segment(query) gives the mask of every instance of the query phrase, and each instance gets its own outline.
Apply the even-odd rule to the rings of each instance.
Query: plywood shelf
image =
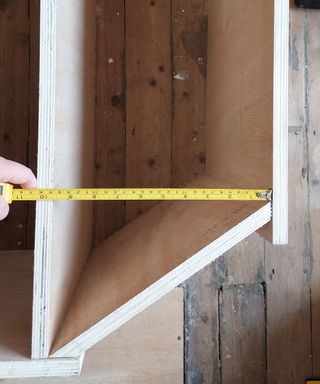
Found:
[[[23,304],[30,312],[33,295],[32,330],[32,359],[79,361],[85,351],[250,234],[265,226],[261,233],[276,244],[286,243],[287,236],[287,98],[289,7],[288,0],[262,1],[239,0],[209,1],[208,25],[202,19],[203,33],[208,33],[208,57],[207,70],[199,69],[203,93],[201,97],[188,94],[188,81],[176,85],[173,78],[179,64],[172,52],[170,32],[171,2],[154,3],[130,0],[125,14],[122,6],[99,0],[41,0],[38,155],[38,182],[40,187],[141,187],[195,186],[273,189],[273,203],[247,202],[132,202],[128,203],[56,202],[37,202],[36,211],[35,246],[34,259],[29,255],[29,262],[34,264],[33,292]],[[182,97],[193,108],[195,103],[207,118],[187,132],[172,107],[172,99]],[[116,32],[121,40],[121,46],[111,52],[109,41]],[[190,158],[197,159],[197,166],[188,164]],[[182,38],[185,50],[189,49],[184,34]],[[97,231],[97,223],[103,223],[102,230]],[[17,357],[11,344],[13,361]],[[176,14],[176,23],[183,16]]]

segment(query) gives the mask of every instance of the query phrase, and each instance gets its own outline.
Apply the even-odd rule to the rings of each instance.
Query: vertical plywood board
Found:
[[[94,0],[86,1],[51,1],[43,0],[41,4],[40,76],[39,143],[38,170],[39,186],[54,187],[69,187],[91,186],[93,182],[93,152],[95,113],[95,20],[96,4]],[[37,206],[35,265],[35,287],[33,345],[33,357],[47,357],[50,345],[64,314],[92,244],[92,204],[75,202],[39,202]]]
[[[40,4],[40,27],[39,100],[38,154],[37,175],[39,188],[44,187],[49,188],[53,186],[54,137],[55,115],[55,87],[56,65],[56,0],[42,0]],[[48,346],[48,319],[49,297],[49,281],[52,245],[52,202],[37,202],[36,211],[35,245],[33,303],[32,336],[32,355],[34,358],[45,357]]]
[[[209,48],[208,63],[207,104],[207,138],[206,145],[208,149],[206,165],[208,172],[224,179],[228,185],[246,188],[273,188],[273,218],[272,241],[277,244],[286,243],[287,239],[287,120],[288,98],[288,51],[289,5],[288,0],[277,0],[268,2],[243,0],[235,3],[231,1],[217,2],[209,2],[208,44]]]
[[[93,172],[95,109],[95,53],[96,5],[95,0],[75,0],[66,2],[62,0],[57,1],[57,57],[56,80],[56,107],[55,136],[54,187],[78,187],[91,186],[93,182]],[[53,213],[52,253],[51,268],[50,301],[50,313],[49,346],[51,345],[67,309],[72,294],[92,246],[92,226],[93,208],[91,202],[54,202]]]
[[[208,39],[207,124],[207,171],[217,176],[228,180],[239,187],[250,188],[257,188],[257,182],[261,187],[270,188],[272,184],[272,139],[273,93],[274,1],[269,2],[244,0],[238,1],[227,0],[222,2],[209,2]]]

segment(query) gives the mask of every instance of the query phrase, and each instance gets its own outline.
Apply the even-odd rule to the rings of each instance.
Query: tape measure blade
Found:
[[[264,190],[251,190],[229,189],[193,188],[69,188],[67,189],[14,189],[12,195],[13,201],[29,201],[68,200],[81,200],[86,201],[103,200],[107,201],[118,200],[182,200],[217,201],[250,200],[265,201],[266,199],[258,196],[258,192],[268,192]]]

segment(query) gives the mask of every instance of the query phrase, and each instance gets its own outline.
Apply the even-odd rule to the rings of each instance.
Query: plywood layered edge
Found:
[[[83,362],[84,354],[80,357],[76,358],[61,358],[55,359],[51,358],[43,359],[29,359],[14,361],[0,361],[0,379],[29,378],[39,378],[58,377],[75,376],[80,375]]]
[[[40,68],[39,91],[39,128],[38,151],[38,187],[58,188],[63,187],[89,187],[93,185],[93,141],[95,84],[95,20],[96,2],[92,0],[75,0],[66,2],[62,0],[40,0]],[[33,358],[47,358],[53,338],[64,315],[82,269],[92,245],[92,203],[72,202],[37,202],[35,253],[32,353]]]
[[[273,185],[272,240],[273,244],[286,244],[288,241],[288,87],[289,65],[289,0],[275,0],[274,33],[274,76],[273,85],[274,89],[273,104]]]
[[[54,352],[51,357],[70,357],[77,356],[82,353],[115,330],[163,296],[182,282],[207,265],[242,240],[266,224],[271,220],[271,204],[268,203],[219,237],[214,241],[208,245],[143,291],[121,306],[106,317]],[[68,333],[68,329],[65,329],[64,334]],[[104,294],[109,295],[106,291]]]
[[[55,118],[56,50],[56,0],[41,0],[40,4],[40,62],[39,85],[39,118],[38,141],[38,160],[37,169],[38,187],[44,187],[49,188],[53,186],[54,164],[54,136]],[[34,282],[32,336],[32,358],[42,358],[47,356],[48,347],[48,327],[49,321],[48,317],[50,277],[49,270],[52,257],[52,238],[53,202],[37,202],[36,213],[35,245],[34,262]]]

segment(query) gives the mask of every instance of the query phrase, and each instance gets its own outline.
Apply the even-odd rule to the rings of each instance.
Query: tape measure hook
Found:
[[[272,197],[273,191],[271,189],[268,191],[258,192],[257,195],[259,198],[267,199],[268,201],[272,201]]]

